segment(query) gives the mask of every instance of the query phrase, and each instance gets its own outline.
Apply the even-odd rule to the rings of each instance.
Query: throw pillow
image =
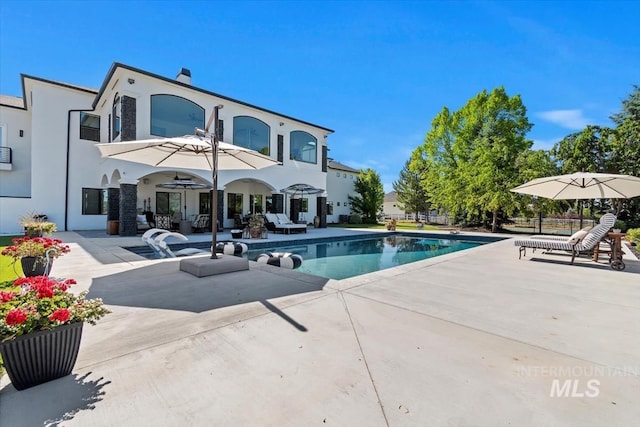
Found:
[[[587,231],[583,230],[579,230],[576,232],[571,236],[569,238],[567,241],[569,243],[577,243],[581,241],[588,233]]]

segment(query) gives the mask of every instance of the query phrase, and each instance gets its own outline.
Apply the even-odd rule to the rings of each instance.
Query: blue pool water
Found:
[[[420,237],[400,234],[389,234],[382,236],[376,234],[362,237],[349,237],[302,240],[295,242],[270,243],[264,242],[255,244],[249,243],[249,251],[242,256],[254,261],[260,254],[267,252],[287,252],[299,254],[303,259],[302,265],[296,271],[327,278],[338,280],[386,269],[474,247],[501,239],[493,237],[482,238],[465,235],[464,240],[459,238],[444,238],[440,235],[421,235]],[[128,249],[148,258],[154,258],[148,247],[132,247]],[[191,247],[199,247],[206,250],[211,247],[209,243],[202,242],[187,244]],[[179,250],[184,245],[170,244],[174,250]]]
[[[484,242],[473,242],[450,239],[418,238],[399,235],[392,236],[316,243],[297,245],[285,245],[272,248],[250,249],[245,255],[248,259],[253,260],[266,251],[273,252],[287,252],[299,254],[303,257],[303,263],[296,271],[332,279],[343,279],[390,268],[478,246]]]

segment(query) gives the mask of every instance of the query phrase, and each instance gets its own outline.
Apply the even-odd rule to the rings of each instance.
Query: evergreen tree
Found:
[[[414,213],[416,223],[419,219],[419,213],[427,211],[428,203],[427,194],[421,183],[422,172],[411,167],[411,162],[407,161],[400,172],[399,181],[393,182],[393,189],[397,194],[399,203],[403,206],[404,210]]]
[[[382,208],[384,200],[384,189],[379,175],[373,169],[369,169],[361,170],[354,184],[354,188],[357,195],[348,197],[353,213],[362,215],[364,223],[377,223],[378,215],[382,213]]]

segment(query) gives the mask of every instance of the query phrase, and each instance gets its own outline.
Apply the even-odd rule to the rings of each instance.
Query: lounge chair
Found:
[[[153,251],[155,258],[173,258],[181,256],[187,256],[208,253],[210,252],[196,248],[186,248],[173,252],[165,240],[166,239],[172,237],[181,240],[186,241],[189,239],[181,233],[168,231],[167,230],[154,228],[149,230],[143,234],[142,239]]]
[[[165,239],[171,237],[179,239],[179,240],[188,241],[188,238],[182,234],[177,232],[168,232],[160,235],[155,238],[155,242],[160,250],[164,258],[173,258],[183,256],[187,256],[210,253],[211,252],[202,249],[196,248],[184,248],[177,251],[172,251]]]
[[[265,214],[265,225],[269,231],[275,232],[279,231],[283,233],[289,234],[293,231],[300,231],[306,233],[307,231],[307,224],[297,224],[293,222],[288,218],[286,214],[277,213],[279,214]]]
[[[587,232],[583,237],[576,232],[574,235],[567,239],[562,240],[556,239],[556,236],[547,236],[553,238],[540,238],[516,239],[513,244],[519,247],[519,258],[526,254],[526,248],[539,249],[543,249],[547,251],[558,250],[569,251],[572,255],[571,263],[573,263],[577,255],[586,252],[590,253],[606,236],[615,223],[616,217],[612,214],[606,214],[600,219],[600,223]]]

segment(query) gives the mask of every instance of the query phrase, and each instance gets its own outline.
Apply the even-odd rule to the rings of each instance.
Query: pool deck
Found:
[[[250,270],[200,279],[178,270],[179,259],[148,260],[120,247],[140,244],[140,238],[69,232],[55,234],[73,247],[71,253],[54,261],[53,276],[76,278],[77,290],[90,289],[89,297],[101,297],[112,312],[95,326],[86,325],[74,374],[18,393],[5,375],[0,381],[0,426],[327,426],[637,426],[640,410],[640,262],[625,255],[626,271],[612,271],[604,259],[597,264],[583,257],[570,266],[568,256],[531,253],[519,261],[517,249],[510,239],[349,279],[330,280],[252,262]],[[336,236],[360,231],[311,228],[306,235],[268,235],[273,241]],[[210,239],[210,235],[189,235],[191,241]]]

